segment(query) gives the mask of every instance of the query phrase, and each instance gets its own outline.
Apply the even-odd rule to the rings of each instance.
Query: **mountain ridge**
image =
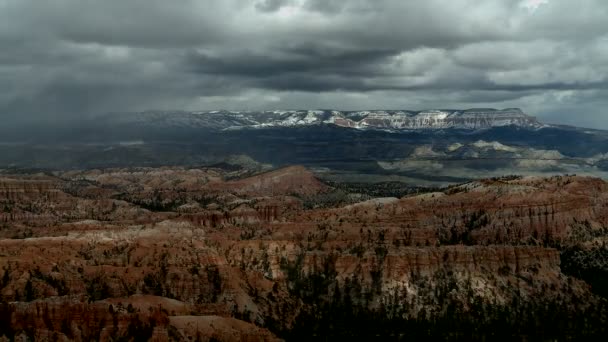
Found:
[[[226,110],[194,111],[158,111],[154,110],[139,112],[111,113],[97,118],[110,124],[131,124],[158,127],[180,127],[207,128],[217,130],[230,130],[246,128],[290,127],[328,124],[343,127],[361,129],[406,130],[442,129],[451,128],[475,130],[513,125],[533,129],[544,127],[536,118],[525,113],[519,108],[496,109],[488,108],[472,108],[463,110],[453,109],[401,110],[377,110],[343,111],[327,109],[317,110],[230,111]]]

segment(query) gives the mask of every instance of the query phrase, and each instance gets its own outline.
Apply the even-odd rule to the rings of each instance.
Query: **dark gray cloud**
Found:
[[[608,128],[608,96],[608,3],[602,0],[548,0],[536,7],[528,0],[456,0],[452,1],[350,0],[185,0],[178,2],[158,0],[0,0],[0,114],[6,122],[17,120],[35,121],[71,119],[108,111],[158,109],[252,109],[314,107],[353,109],[357,108],[502,107],[519,106],[547,121],[583,124]]]
[[[267,12],[273,12],[279,10],[284,6],[288,5],[292,2],[289,0],[260,0],[255,4],[255,8],[260,11]]]

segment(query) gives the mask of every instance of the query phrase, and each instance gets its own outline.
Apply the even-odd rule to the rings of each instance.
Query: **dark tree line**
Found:
[[[321,338],[335,340],[367,338],[397,340],[439,339],[482,340],[540,340],[563,339],[597,339],[607,333],[608,306],[606,301],[595,297],[579,298],[571,291],[546,291],[537,296],[521,296],[516,289],[507,303],[499,304],[477,296],[473,290],[471,281],[466,282],[458,281],[453,271],[448,268],[441,269],[430,276],[412,274],[412,281],[420,289],[416,299],[409,296],[402,290],[389,294],[381,293],[382,271],[373,271],[371,288],[357,273],[339,284],[334,262],[329,256],[316,272],[303,274],[301,257],[291,263],[283,262],[282,266],[287,275],[290,295],[296,297],[304,303],[293,327],[268,327],[286,340],[315,340]]]

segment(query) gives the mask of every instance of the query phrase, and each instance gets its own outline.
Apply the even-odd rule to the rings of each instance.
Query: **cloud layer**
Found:
[[[0,0],[0,115],[7,120],[35,121],[72,119],[109,111],[157,109],[218,109],[328,108],[347,109],[375,108],[520,107],[546,121],[608,128],[608,2],[601,0],[527,0],[523,1],[503,0],[404,1],[398,0],[185,0],[177,2],[157,0]]]

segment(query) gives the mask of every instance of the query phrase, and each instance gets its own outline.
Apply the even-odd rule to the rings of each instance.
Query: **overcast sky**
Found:
[[[275,109],[279,108],[396,109],[495,107],[519,107],[545,121],[608,128],[608,0],[250,0],[0,0],[0,116],[6,120],[43,120],[70,119],[104,112],[155,109]]]

